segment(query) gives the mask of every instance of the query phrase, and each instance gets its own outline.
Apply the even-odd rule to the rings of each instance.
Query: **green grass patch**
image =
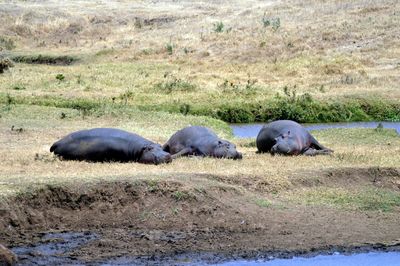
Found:
[[[77,57],[68,55],[48,55],[38,54],[36,55],[17,55],[12,57],[12,60],[18,63],[35,64],[57,65],[70,65],[75,62],[79,60]]]
[[[176,201],[180,201],[189,199],[191,197],[187,192],[181,191],[176,191],[171,194],[171,195]]]
[[[180,113],[186,115],[207,116],[231,123],[240,123],[263,122],[284,119],[293,120],[302,123],[313,123],[355,121],[400,121],[400,103],[387,100],[374,99],[370,98],[356,99],[317,100],[308,94],[297,95],[293,94],[276,95],[270,99],[259,102],[250,103],[245,99],[238,97],[232,100],[225,97],[195,102],[195,97],[188,97],[187,101],[171,99],[165,99],[165,102],[154,103],[151,101],[157,101],[161,96],[142,94],[129,90],[117,97],[91,98],[77,98],[67,99],[55,96],[32,97],[28,96],[8,96],[13,98],[13,102],[20,104],[27,104],[60,107],[96,112],[100,114],[105,105],[114,108],[128,105],[144,111],[164,111],[172,113]],[[165,94],[180,91],[188,92],[194,90],[196,86],[181,80],[162,82],[156,86],[156,90],[161,91]],[[0,94],[0,103],[6,103],[6,94]]]
[[[314,188],[307,190],[294,192],[294,193],[288,197],[293,201],[309,205],[326,205],[342,209],[356,209],[364,211],[381,211],[388,212],[393,211],[393,209],[400,206],[400,193],[398,192],[383,189],[373,188],[362,189],[358,191],[339,188]]]
[[[52,128],[56,125],[60,126],[67,122],[69,125],[78,124],[86,120],[95,120],[99,122],[112,120],[119,121],[118,124],[113,123],[114,126],[143,135],[156,135],[164,138],[168,138],[179,129],[189,125],[194,125],[205,126],[211,128],[220,136],[226,138],[232,137],[232,130],[225,122],[208,117],[192,116],[189,115],[173,114],[165,112],[154,112],[142,111],[130,106],[122,106],[103,105],[102,108],[90,110],[85,112],[80,109],[65,108],[50,106],[27,105],[11,103],[13,104],[0,104],[0,117],[3,123],[11,125],[19,125],[25,127]]]
[[[371,99],[343,99],[322,101],[313,99],[309,96],[305,95],[292,99],[278,95],[271,99],[256,103],[249,103],[246,101],[231,99],[229,103],[193,103],[175,102],[174,104],[166,103],[155,105],[148,104],[139,106],[143,110],[162,110],[170,112],[177,112],[194,115],[210,116],[231,123],[240,123],[263,122],[284,119],[293,120],[302,123],[310,123],[354,121],[400,121],[400,103]]]
[[[178,91],[183,92],[188,92],[193,91],[197,88],[196,87],[195,85],[187,81],[174,77],[171,79],[163,82],[157,83],[154,87],[155,90],[163,93],[170,94],[170,93]]]
[[[0,36],[0,48],[3,48],[3,49],[7,50],[14,50],[12,49],[16,48],[16,46],[15,42],[10,38],[4,36]],[[0,50],[0,51],[3,50],[1,49]]]
[[[376,145],[380,146],[383,145],[394,144],[400,140],[398,133],[393,129],[388,129],[358,128],[351,128],[343,129],[337,128],[339,129],[334,129],[316,130],[311,132],[317,139],[328,140],[332,143],[347,143],[353,145]]]
[[[269,207],[273,204],[271,202],[266,199],[256,199],[255,202],[257,206],[265,208]]]

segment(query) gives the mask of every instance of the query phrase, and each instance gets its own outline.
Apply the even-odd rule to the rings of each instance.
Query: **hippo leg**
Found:
[[[313,148],[310,148],[306,150],[301,154],[309,156],[322,155],[328,155],[332,153],[333,153],[333,151],[329,149],[317,150]]]
[[[174,159],[175,159],[182,156],[188,155],[193,153],[193,152],[192,148],[188,147],[189,148],[185,148],[178,152],[178,153],[171,155],[171,158]]]

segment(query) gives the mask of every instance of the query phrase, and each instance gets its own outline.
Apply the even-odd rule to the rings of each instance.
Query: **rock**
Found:
[[[15,265],[17,262],[17,258],[15,254],[4,246],[0,244],[0,266],[8,266]]]

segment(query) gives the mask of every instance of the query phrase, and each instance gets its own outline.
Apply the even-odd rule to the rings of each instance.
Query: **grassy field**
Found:
[[[23,228],[32,230],[53,230],[52,224],[63,223],[66,216],[63,230],[91,229],[100,224],[111,239],[115,236],[108,228],[141,227],[169,229],[193,228],[212,232],[228,231],[210,247],[205,241],[185,246],[189,250],[211,250],[220,244],[231,250],[230,242],[238,249],[301,249],[303,244],[310,249],[383,242],[399,238],[398,222],[400,210],[400,137],[395,131],[384,129],[334,129],[312,132],[319,142],[335,151],[332,155],[311,157],[302,156],[290,157],[256,154],[255,139],[235,139],[227,122],[246,122],[291,119],[300,122],[367,121],[400,121],[400,49],[398,41],[400,34],[400,2],[395,0],[371,1],[304,0],[190,1],[186,0],[128,1],[12,1],[0,1],[0,58],[12,58],[15,64],[0,75],[0,213],[9,219],[0,222],[7,236],[0,240],[17,245]],[[243,160],[200,158],[180,158],[169,164],[156,166],[133,163],[93,163],[61,160],[49,152],[51,144],[72,131],[95,127],[114,127],[134,132],[162,144],[176,131],[188,125],[203,125],[211,128],[220,136],[234,142],[243,154]],[[83,196],[91,196],[93,201],[76,209],[68,204]],[[114,239],[115,250],[136,250],[137,244],[129,249]],[[83,209],[82,217],[100,217],[92,223],[87,220],[74,220]],[[94,245],[91,252],[101,257],[104,247]],[[148,253],[157,252],[156,245],[149,245]],[[137,184],[133,193],[129,194],[131,184]],[[257,240],[262,232],[266,241]],[[170,244],[165,250],[177,251]],[[131,219],[125,220],[125,210]],[[10,223],[14,231],[8,231]]]
[[[344,193],[349,189],[365,195],[365,189],[376,187],[364,182],[373,171],[367,169],[396,169],[400,163],[400,138],[394,130],[378,129],[334,129],[320,131],[313,133],[321,143],[336,151],[333,156],[297,157],[271,156],[267,154],[256,154],[254,139],[234,139],[228,126],[223,122],[205,117],[197,117],[159,112],[145,112],[131,109],[107,114],[97,117],[92,115],[83,116],[81,112],[71,109],[24,105],[16,105],[7,110],[4,106],[1,115],[1,134],[2,140],[0,152],[3,159],[0,163],[1,174],[0,195],[11,195],[48,184],[57,184],[90,183],[105,180],[118,180],[127,178],[131,181],[145,179],[165,180],[182,182],[193,189],[206,189],[218,182],[223,186],[229,186],[256,195],[260,192],[267,197],[282,193],[283,198],[305,198],[307,203],[314,202],[318,204],[331,204],[332,192],[320,191],[313,186],[309,188],[301,182],[322,182],[322,189],[340,188],[339,194]],[[244,159],[239,161],[225,160],[217,160],[210,158],[181,158],[168,165],[154,166],[149,165],[118,163],[95,163],[62,161],[48,152],[52,143],[70,132],[84,128],[103,127],[116,127],[131,131],[163,144],[176,130],[188,125],[202,125],[211,127],[221,136],[237,143],[239,151],[243,152]],[[331,171],[335,173],[341,169],[350,169],[348,175],[344,174],[341,178],[355,178],[360,174],[364,181],[350,188],[346,187],[344,179],[338,184],[323,177]],[[384,180],[395,187],[399,182],[395,175],[394,180]],[[390,193],[382,196],[393,197]],[[393,202],[398,207],[399,201]],[[353,207],[358,206],[356,201]],[[376,189],[388,189],[384,187]]]
[[[16,1],[12,4],[0,3],[1,20],[0,37],[3,53],[21,62],[0,78],[1,97],[8,95],[21,101],[39,104],[43,98],[72,100],[83,99],[134,106],[146,110],[159,110],[210,116],[230,122],[262,121],[287,118],[305,122],[316,122],[370,120],[400,120],[399,65],[398,59],[400,51],[394,37],[398,35],[399,14],[395,11],[400,3],[388,0],[377,4],[371,1],[342,2],[332,1],[253,1],[221,2],[183,1],[175,3],[165,2],[150,3],[131,1],[101,1],[96,4],[84,1],[59,4],[51,0],[34,4]],[[73,65],[31,65],[22,62],[36,62]],[[69,56],[79,61],[55,60],[61,56]],[[311,115],[295,115],[304,109]],[[53,7],[49,13],[45,7]],[[291,102],[289,107],[283,102]]]

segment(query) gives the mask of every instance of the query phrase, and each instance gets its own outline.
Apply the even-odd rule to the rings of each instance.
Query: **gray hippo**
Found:
[[[174,134],[172,136],[163,147],[163,150],[170,153],[173,158],[186,155],[207,156],[219,158],[240,159],[242,158],[242,154],[236,150],[236,146],[228,141],[219,138],[216,134],[206,127],[198,126],[189,126],[178,131]]]
[[[133,161],[141,163],[152,164],[168,163],[172,161],[170,154],[162,150],[161,146],[138,135],[117,129],[109,128],[94,128],[96,129],[83,130],[71,133],[55,143],[51,146],[50,151],[68,160],[83,160],[99,162],[108,161],[115,161],[124,162]]]
[[[313,156],[313,155],[326,154],[332,153],[333,151],[323,146],[306,130],[299,124],[293,121],[287,120],[279,120],[267,124],[261,129],[257,137],[256,142],[258,152],[269,152],[272,154],[297,155],[301,154]]]

